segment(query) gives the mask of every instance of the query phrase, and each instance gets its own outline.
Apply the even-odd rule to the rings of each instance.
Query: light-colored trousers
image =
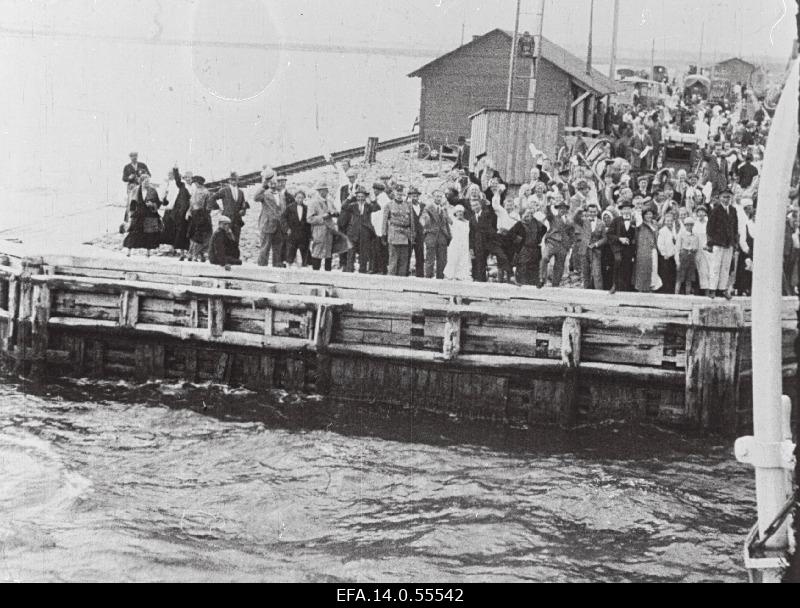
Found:
[[[733,256],[733,247],[724,247],[714,246],[710,257],[709,280],[709,289],[722,291],[727,290],[731,271],[731,267]]]

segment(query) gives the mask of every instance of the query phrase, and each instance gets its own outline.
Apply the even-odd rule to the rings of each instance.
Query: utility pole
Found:
[[[651,57],[651,65],[650,78],[651,80],[655,80],[655,59],[654,61],[655,53],[655,40],[654,38],[652,42]]]
[[[511,112],[513,99],[513,86],[515,73],[517,50],[519,35],[519,25],[521,9],[521,4],[522,0],[517,0],[515,23],[514,33],[512,41],[509,62],[509,70],[507,96],[506,110]]]
[[[699,52],[698,69],[698,74],[700,75],[702,74],[703,56],[704,36],[705,28],[705,21],[703,21],[701,29],[700,48]]]
[[[614,0],[614,13],[613,22],[612,45],[609,73],[609,77],[612,81],[616,80],[617,43],[618,39],[620,4],[620,0]]]
[[[591,0],[590,7],[590,21],[589,28],[588,47],[587,58],[586,73],[591,76],[592,70],[593,38],[593,26],[594,4],[594,0]]]
[[[535,100],[537,85],[539,59],[542,55],[543,39],[543,31],[544,19],[546,0],[540,0],[540,8],[538,16],[538,33],[535,42],[535,52],[531,64],[531,71],[528,100],[528,111],[533,111],[535,108]]]
[[[465,36],[465,31],[466,23],[464,22],[462,22],[461,37],[461,46],[465,45],[464,44]]]

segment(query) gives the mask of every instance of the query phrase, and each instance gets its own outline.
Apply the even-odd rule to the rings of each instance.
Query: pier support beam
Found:
[[[563,382],[559,392],[559,404],[560,408],[559,425],[565,428],[573,427],[577,423],[579,370],[581,355],[581,337],[582,331],[580,322],[577,318],[568,317],[563,321],[562,330],[561,357],[563,368]]]
[[[692,312],[686,339],[687,363],[685,395],[686,414],[693,425],[704,430],[733,434],[737,428],[737,410],[739,402],[738,368],[741,332],[744,325],[742,309],[736,305],[720,305],[695,308]]]

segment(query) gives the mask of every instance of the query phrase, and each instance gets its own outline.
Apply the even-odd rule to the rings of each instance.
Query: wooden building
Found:
[[[559,115],[522,111],[482,110],[471,117],[471,129],[470,166],[474,165],[478,156],[485,155],[494,161],[494,167],[500,172],[507,184],[513,187],[519,186],[528,180],[535,161],[529,150],[529,145],[533,143],[551,158],[555,158],[561,133],[559,126],[560,119]]]
[[[715,65],[713,69],[713,78],[718,79],[725,79],[735,83],[749,85],[751,76],[757,70],[756,66],[739,58],[730,58]]]
[[[420,140],[433,146],[456,143],[459,136],[469,137],[470,132],[470,117],[483,109],[506,108],[509,62],[513,33],[500,29],[495,29],[425,65],[408,76],[421,78]],[[536,44],[534,58],[518,57],[515,71],[512,110],[558,115],[560,131],[566,126],[592,127],[598,102],[615,91],[615,83],[596,70],[587,73],[586,62],[545,38]],[[535,61],[539,62],[535,97],[533,93],[534,85],[531,77]]]

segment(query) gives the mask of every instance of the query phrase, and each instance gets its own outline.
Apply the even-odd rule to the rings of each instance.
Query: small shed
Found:
[[[529,146],[533,144],[550,158],[556,157],[560,131],[559,123],[560,117],[556,114],[546,114],[524,111],[507,111],[499,109],[484,109],[470,117],[471,123],[471,151],[470,166],[473,166],[478,156],[485,155],[494,161],[494,165],[509,185],[519,186],[528,180],[534,161]]]
[[[733,83],[749,85],[752,73],[756,70],[756,66],[740,58],[730,58],[715,65],[713,69],[713,79],[725,79]]]

